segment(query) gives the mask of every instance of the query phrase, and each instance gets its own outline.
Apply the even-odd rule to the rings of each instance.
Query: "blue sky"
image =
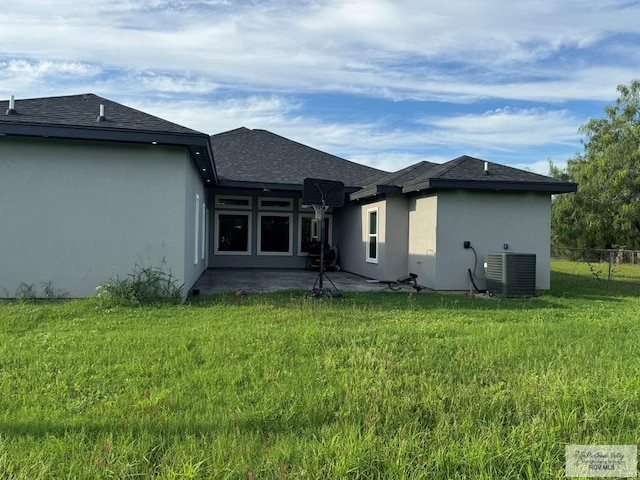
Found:
[[[26,98],[84,93],[94,93],[190,127],[213,134],[239,127],[261,128],[351,160],[392,171],[422,160],[442,162],[464,154],[546,173],[548,158],[560,165],[581,149],[578,127],[592,117],[603,117],[604,107],[617,99],[616,86],[640,77],[640,1],[618,0],[329,0],[4,0],[0,41],[0,97]]]

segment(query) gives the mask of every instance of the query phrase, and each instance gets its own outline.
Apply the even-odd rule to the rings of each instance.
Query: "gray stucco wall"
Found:
[[[436,285],[436,261],[437,239],[436,233],[438,214],[438,197],[434,193],[428,196],[409,199],[409,239],[407,265],[409,271],[417,274],[419,283],[434,289]]]
[[[407,275],[407,255],[409,226],[408,217],[408,200],[403,195],[389,195],[377,201],[362,204],[358,203],[351,203],[342,208],[340,212],[341,218],[340,227],[342,266],[344,270],[374,279],[394,279]],[[377,208],[378,216],[378,254],[377,263],[367,261],[367,245],[368,229],[367,216],[369,211]]]
[[[209,208],[203,183],[198,171],[191,160],[187,159],[183,166],[185,171],[184,178],[184,198],[183,202],[184,208],[184,245],[183,256],[184,271],[183,276],[185,287],[185,293],[188,293],[188,289],[195,283],[207,266],[207,250],[209,239],[206,228],[208,223],[206,212]],[[196,198],[198,204],[196,208]]]
[[[336,233],[338,237],[338,243],[340,247],[340,263],[342,268],[346,271],[363,275],[363,265],[365,261],[365,247],[363,243],[362,230],[362,222],[361,205],[353,203],[347,203],[340,209],[340,213],[336,223]]]
[[[385,232],[384,242],[381,246],[384,251],[383,278],[388,279],[395,279],[407,275],[409,223],[408,208],[409,202],[405,195],[386,195],[386,211],[384,232]]]
[[[463,248],[463,242],[468,239],[474,247],[478,256],[476,272],[480,277],[484,272],[483,266],[486,253],[505,251],[504,244],[508,245],[507,252],[536,253],[536,289],[550,289],[550,233],[551,201],[549,193],[517,192],[447,191],[438,193],[437,212],[436,289],[441,290],[469,290],[468,268],[473,269],[475,261],[472,250]],[[485,280],[475,280],[479,288],[485,288]]]
[[[189,237],[185,238],[185,229],[189,231],[189,208],[195,208],[195,203],[187,200],[198,189],[191,160],[184,148],[31,138],[0,137],[0,280],[0,295],[14,294],[21,282],[32,284],[38,289],[46,282],[71,297],[93,296],[97,286],[117,274],[123,276],[130,272],[136,262],[158,265],[164,258],[164,268],[188,285],[205,265],[185,267],[185,258],[189,258]]]
[[[419,283],[437,290],[469,290],[468,268],[475,269],[477,277],[483,276],[485,254],[504,251],[504,244],[508,245],[507,252],[536,253],[537,262],[536,283],[538,289],[548,289],[550,284],[550,195],[542,193],[477,192],[460,190],[439,192],[407,199],[400,196],[389,196],[385,199],[365,204],[352,204],[343,208],[340,226],[344,269],[367,277],[379,279],[394,279],[412,272],[417,274]],[[366,228],[366,213],[373,208],[377,208],[379,217],[379,256],[377,264],[365,262]],[[472,250],[462,248],[465,240],[470,241],[478,255],[476,263]],[[486,282],[481,278],[476,278],[478,288],[484,288]]]

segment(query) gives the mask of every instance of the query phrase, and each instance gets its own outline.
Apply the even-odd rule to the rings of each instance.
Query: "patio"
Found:
[[[199,290],[201,294],[232,292],[243,289],[250,293],[255,292],[259,293],[274,292],[284,290],[297,290],[310,291],[318,278],[318,272],[301,269],[268,269],[246,268],[213,268],[205,271],[192,288]],[[367,278],[341,271],[330,271],[323,279],[324,289],[332,286],[327,277],[340,292],[365,292],[390,291],[386,284],[369,283]]]

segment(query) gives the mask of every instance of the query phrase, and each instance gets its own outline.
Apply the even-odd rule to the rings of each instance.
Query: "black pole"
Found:
[[[322,211],[319,221],[320,221],[319,233],[320,241],[320,251],[319,282],[319,286],[321,292],[323,289],[324,261],[324,224],[325,202],[323,194]]]

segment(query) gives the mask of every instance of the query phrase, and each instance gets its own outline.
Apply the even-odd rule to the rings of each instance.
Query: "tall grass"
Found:
[[[0,477],[20,479],[71,478],[350,478],[369,479],[386,478],[563,478],[565,444],[637,444],[640,438],[640,414],[638,298],[592,292],[588,275],[566,276],[554,271],[554,291],[539,298],[527,300],[490,300],[453,296],[396,293],[352,294],[342,300],[310,300],[295,292],[239,298],[229,295],[206,297],[185,305],[104,308],[98,300],[0,304]]]

